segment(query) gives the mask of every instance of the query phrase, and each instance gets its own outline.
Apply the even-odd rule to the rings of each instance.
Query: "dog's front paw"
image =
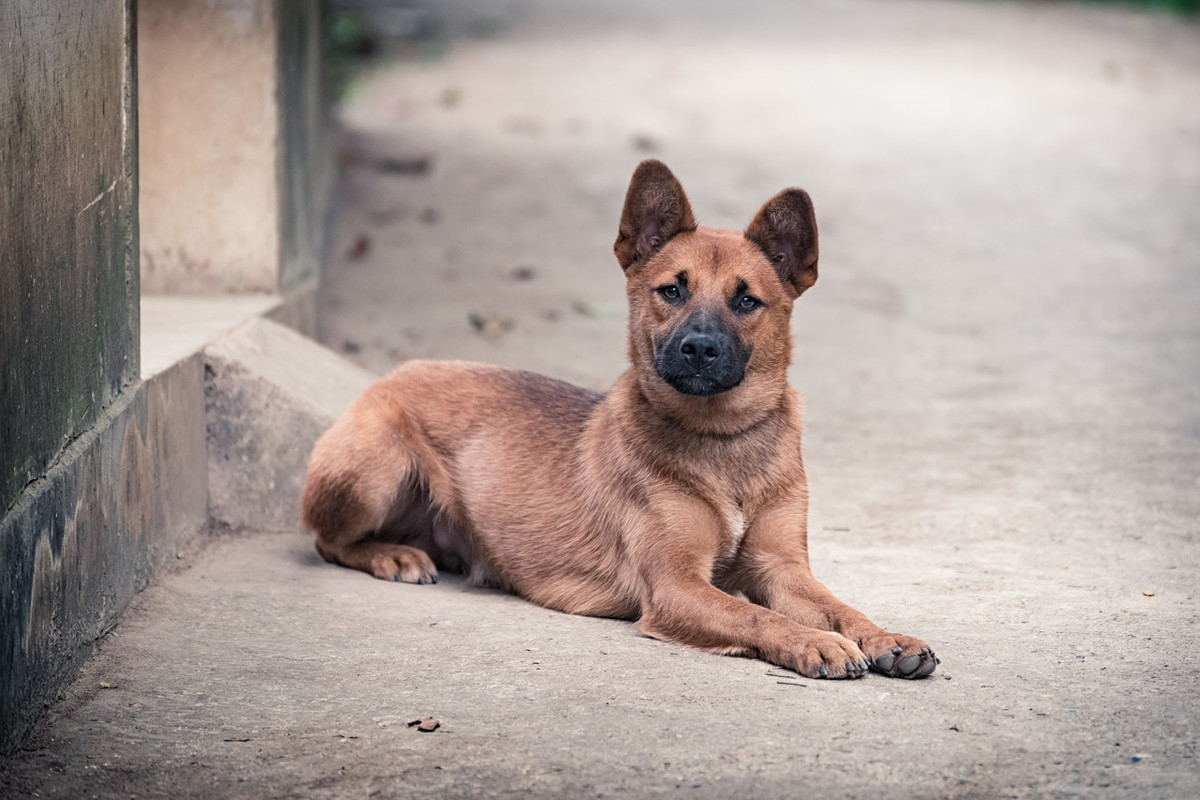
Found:
[[[828,633],[808,640],[796,655],[798,662],[790,667],[802,675],[812,678],[839,679],[863,677],[867,671],[870,662],[854,642],[836,633]]]
[[[879,634],[866,638],[859,645],[871,662],[871,671],[890,677],[913,679],[926,677],[933,673],[940,661],[928,644],[915,638],[883,632]]]

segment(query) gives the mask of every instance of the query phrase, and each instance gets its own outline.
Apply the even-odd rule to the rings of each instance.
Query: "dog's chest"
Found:
[[[732,559],[737,553],[746,532],[747,522],[744,512],[740,504],[735,504],[725,510],[725,545],[723,555],[725,559]]]

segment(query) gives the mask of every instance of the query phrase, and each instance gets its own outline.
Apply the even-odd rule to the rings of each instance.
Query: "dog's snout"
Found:
[[[751,350],[715,320],[702,318],[691,318],[669,338],[656,346],[655,369],[660,377],[681,393],[693,395],[712,395],[731,389],[742,381]]]
[[[709,335],[701,333],[696,333],[684,337],[680,344],[680,352],[686,364],[697,370],[703,369],[711,364],[721,356],[721,347],[715,338]]]

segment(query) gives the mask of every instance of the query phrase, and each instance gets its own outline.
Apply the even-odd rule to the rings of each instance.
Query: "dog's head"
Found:
[[[651,400],[689,416],[727,412],[747,413],[777,402],[785,384],[791,350],[790,317],[793,301],[817,280],[817,231],[812,204],[805,191],[787,188],[765,203],[744,232],[698,227],[680,183],[663,163],[650,159],[637,166],[628,189],[614,251],[626,274],[630,309],[629,350],[644,391]]]

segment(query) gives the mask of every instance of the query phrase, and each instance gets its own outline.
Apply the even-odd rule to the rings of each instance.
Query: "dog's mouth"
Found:
[[[656,370],[661,378],[674,389],[682,394],[693,396],[713,396],[730,390],[741,384],[744,377],[744,371],[740,371],[736,376],[723,376],[719,378],[700,374],[664,374],[664,370]]]

